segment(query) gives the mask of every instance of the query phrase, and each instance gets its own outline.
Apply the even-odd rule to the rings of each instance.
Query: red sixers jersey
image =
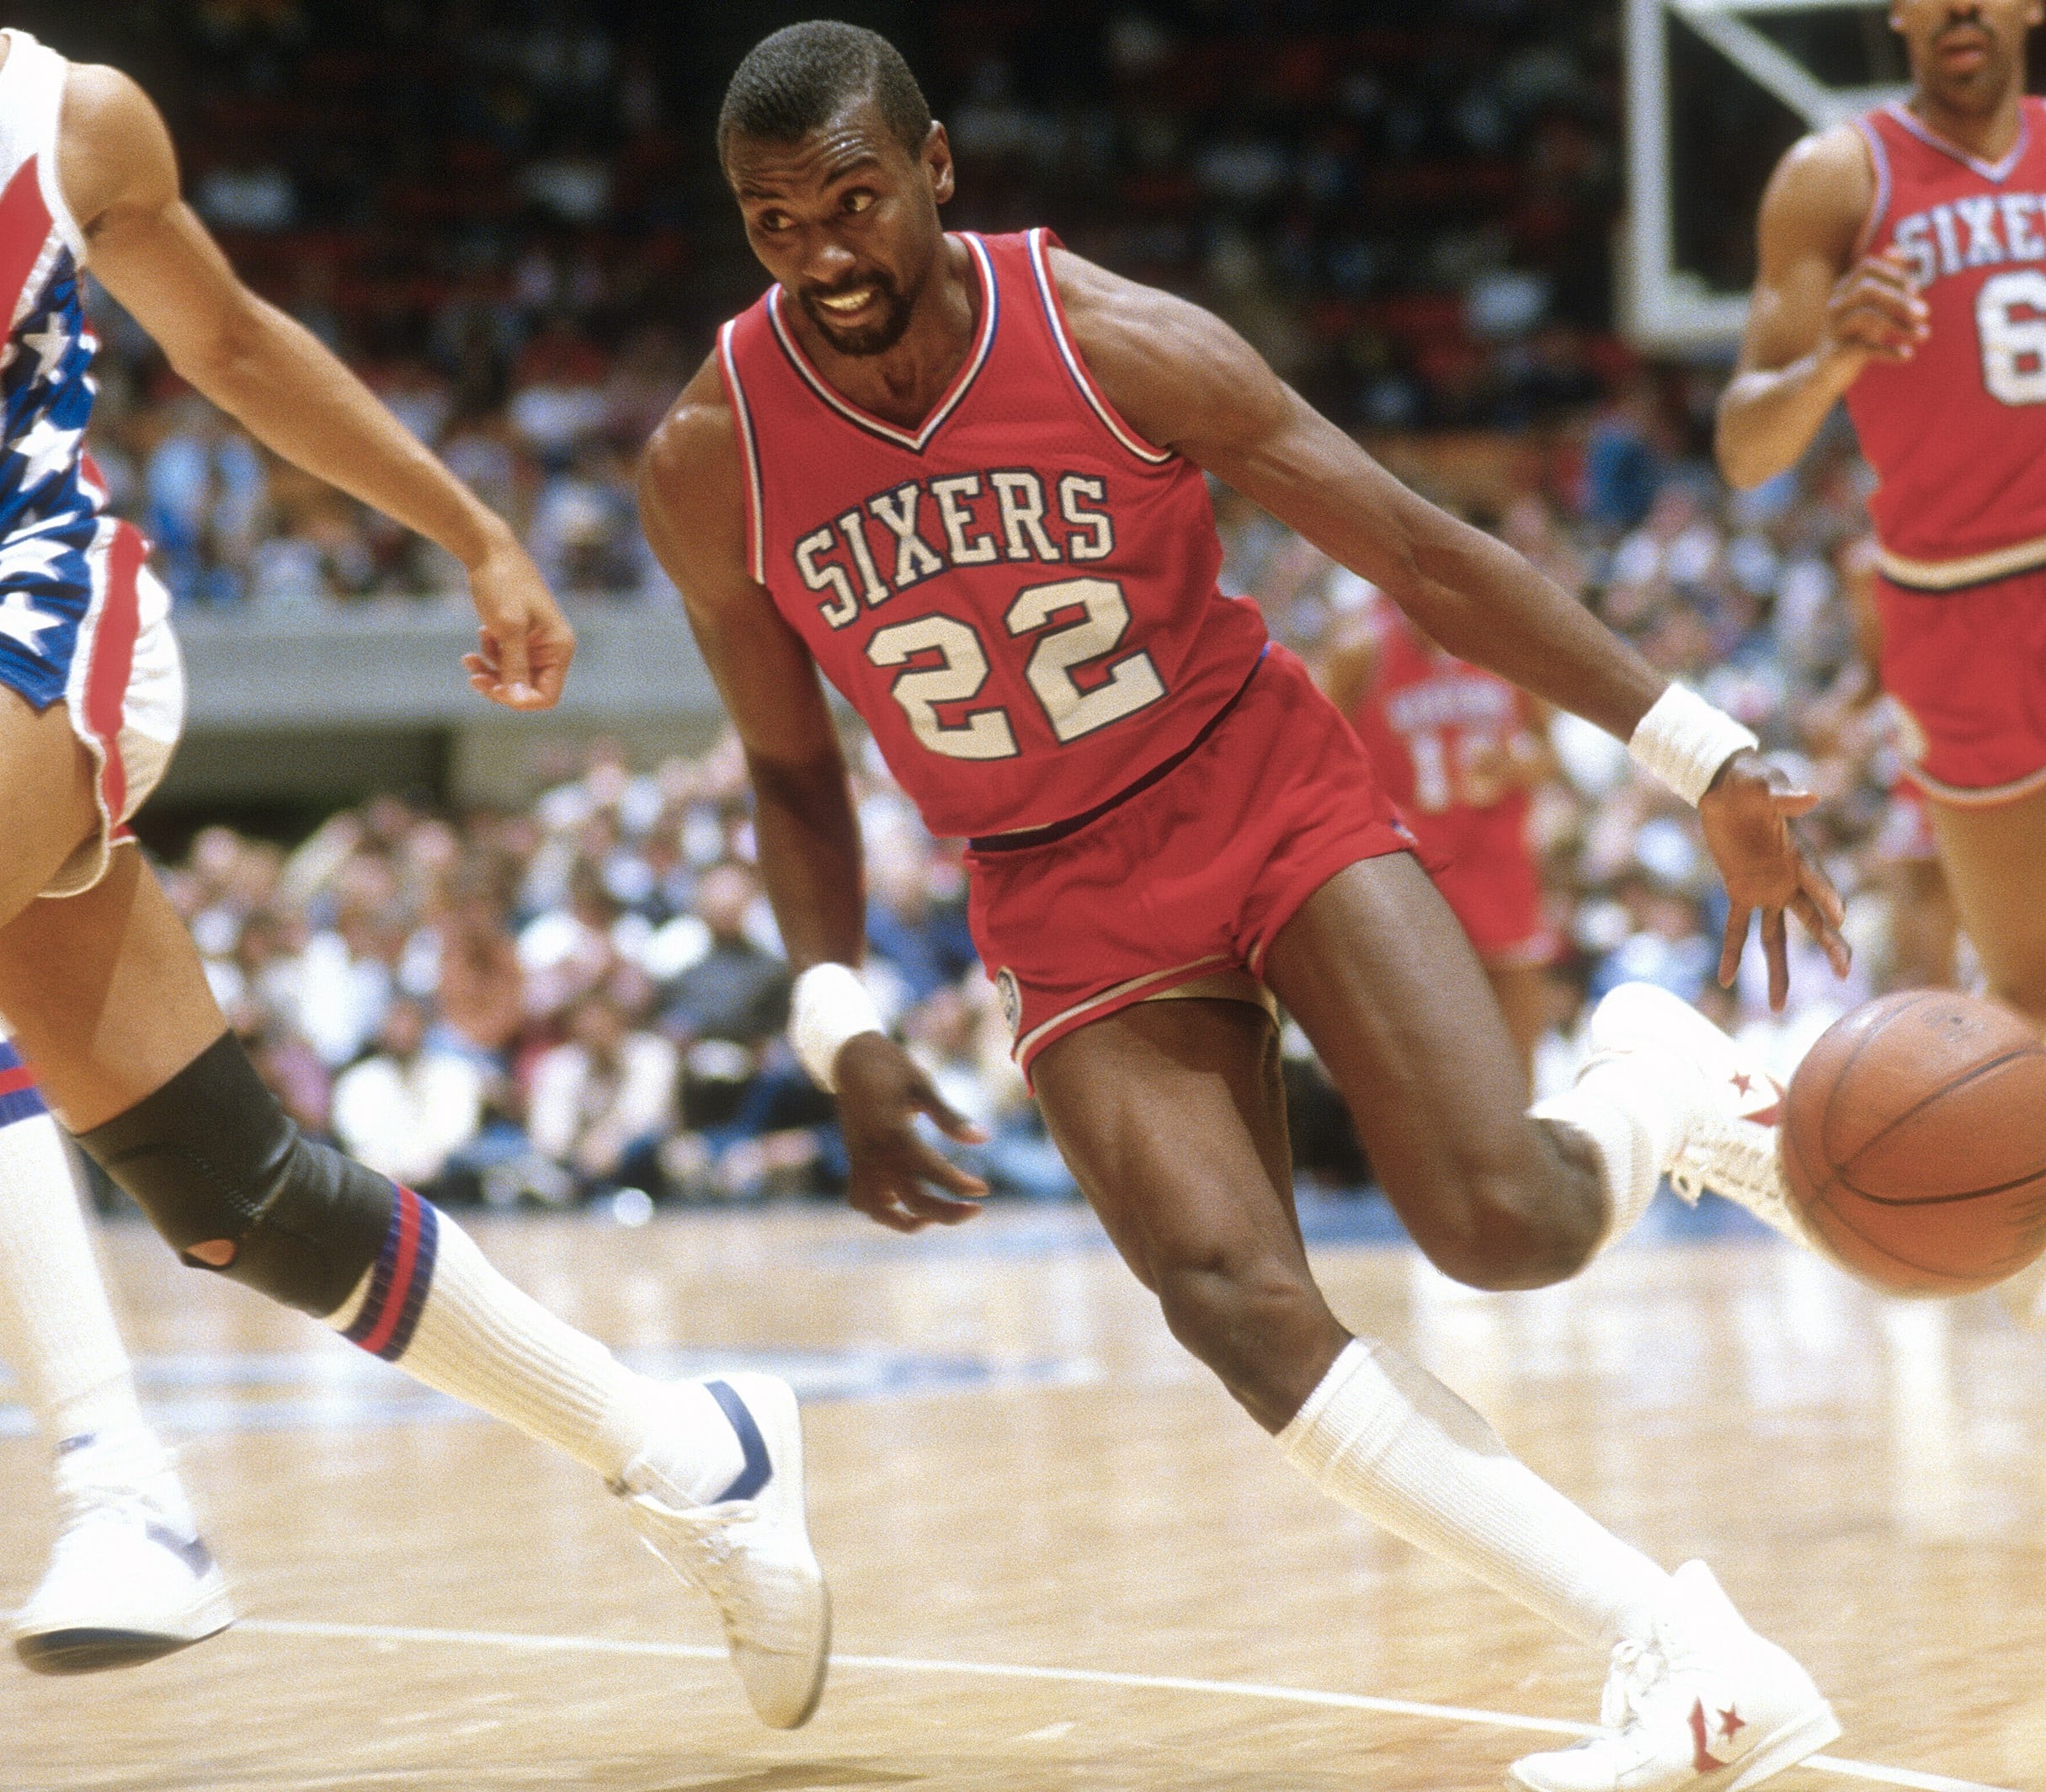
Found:
[[[1521,850],[1531,798],[1525,787],[1501,790],[1485,773],[1484,764],[1534,723],[1530,701],[1521,690],[1495,673],[1464,663],[1430,643],[1393,605],[1385,602],[1380,607],[1378,656],[1372,678],[1350,719],[1370,754],[1383,784],[1431,862],[1453,862],[1477,855]]]
[[[1870,504],[1889,579],[1910,588],[1946,590],[2046,563],[2046,115],[2038,99],[2024,99],[2018,140],[2001,163],[1986,164],[1939,138],[1899,103],[1883,106],[1857,120],[1876,174],[1876,195],[1857,256],[1900,248],[1930,312],[1928,337],[1909,363],[1869,362],[1846,396],[1863,451],[1880,479]]]
[[[1047,258],[1055,238],[1041,229],[1022,236],[963,236],[979,284],[978,332],[962,368],[920,427],[904,428],[866,413],[833,389],[803,355],[778,286],[720,332],[719,363],[747,461],[750,568],[871,729],[890,767],[937,835],[986,835],[1048,825],[1102,804],[1190,743],[1249,677],[1268,639],[1256,606],[1217,590],[1221,552],[1203,475],[1183,458],[1147,444],[1118,417],[1088,372],[1068,331]]]

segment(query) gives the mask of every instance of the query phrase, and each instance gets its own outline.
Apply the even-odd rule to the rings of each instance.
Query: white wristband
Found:
[[[799,975],[793,987],[789,1034],[795,1053],[813,1080],[828,1092],[836,1092],[834,1069],[839,1052],[851,1038],[869,1032],[886,1032],[879,1011],[857,973],[846,964],[826,962],[812,966]]]
[[[1637,762],[1678,795],[1695,806],[1728,760],[1737,751],[1758,748],[1758,739],[1751,731],[1681,685],[1672,682],[1643,717],[1628,743],[1628,751]]]

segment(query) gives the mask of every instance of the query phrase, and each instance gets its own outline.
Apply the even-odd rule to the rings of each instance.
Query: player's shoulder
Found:
[[[83,228],[116,203],[159,200],[174,197],[178,186],[177,164],[168,131],[157,108],[138,82],[123,71],[106,64],[73,62],[67,69],[58,141],[67,198]]]
[[[1793,223],[1846,226],[1857,232],[1874,199],[1877,179],[1866,135],[1857,123],[1849,120],[1801,137],[1784,152],[1771,178],[1763,202],[1764,215]]]
[[[714,554],[743,563],[747,496],[738,427],[714,355],[707,358],[678,396],[641,452],[637,491],[642,521],[658,547],[670,539],[697,560]]]
[[[1047,247],[1046,263],[1068,327],[1083,353],[1155,347],[1165,333],[1175,329],[1200,328],[1204,321],[1218,330],[1226,328],[1201,307],[1169,292],[1119,275],[1055,243]]]
[[[727,466],[737,470],[740,452],[737,423],[720,371],[716,354],[707,356],[679,393],[648,440],[642,456],[642,474],[677,491],[686,491],[697,482]]]

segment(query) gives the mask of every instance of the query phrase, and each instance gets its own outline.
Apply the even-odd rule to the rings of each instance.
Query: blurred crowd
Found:
[[[714,325],[761,290],[714,160],[711,129],[725,76],[781,13],[754,6],[542,1],[114,0],[89,9],[24,0],[10,15],[74,56],[109,60],[136,73],[168,111],[192,200],[245,277],[333,348],[521,532],[557,587],[618,598],[666,589],[631,524],[631,461],[654,422],[708,349]],[[1592,402],[1623,376],[1628,358],[1609,333],[1609,240],[1617,206],[1615,17],[1553,0],[1458,0],[1423,11],[1384,0],[1148,0],[1079,10],[1044,0],[867,8],[918,67],[961,158],[953,226],[1000,231],[1051,221],[1078,252],[1215,307],[1329,415],[1351,428],[1527,425]],[[124,512],[144,520],[179,601],[277,608],[440,592],[454,571],[432,550],[275,461],[184,389],[145,336],[100,296],[93,308],[104,345],[94,450]]]
[[[722,1201],[839,1186],[845,1165],[831,1105],[797,1067],[784,1037],[791,979],[754,867],[749,800],[736,743],[636,771],[612,741],[597,741],[576,771],[520,813],[448,813],[392,796],[338,814],[291,851],[216,826],[201,830],[166,883],[200,945],[217,995],[266,1077],[299,1123],[440,1200],[557,1206],[623,1197],[622,1216],[644,1215],[655,1200]],[[1074,1192],[1036,1117],[965,928],[959,851],[930,840],[884,775],[861,766],[855,777],[870,862],[867,978],[881,1007],[954,1107],[989,1135],[962,1155],[1002,1192],[1052,1197]]]
[[[829,1100],[809,1084],[783,1040],[791,977],[754,869],[749,799],[735,742],[641,767],[603,739],[524,810],[456,813],[393,796],[337,815],[292,850],[210,827],[169,875],[225,1006],[298,1120],[445,1200],[562,1204],[605,1198],[642,1215],[658,1201],[722,1201],[837,1187],[845,1166]],[[1793,932],[1792,1004],[1772,1016],[1756,951],[1730,993],[1714,983],[1725,906],[1692,813],[1638,775],[1618,743],[1567,716],[1548,725],[1555,773],[1537,792],[1531,826],[1561,952],[1549,969],[1550,1018],[1533,1070],[1541,1091],[1568,1081],[1589,1003],[1621,979],[1658,982],[1761,1043],[1785,1075],[1823,1026],[1878,988],[1951,977],[1956,944],[1916,806],[1896,791],[1900,760],[1883,706],[1873,701],[1854,619],[1868,572],[1862,467],[1847,443],[1831,440],[1800,474],[1734,499],[1675,435],[1608,418],[1604,450],[1554,465],[1572,483],[1512,490],[1498,512],[1465,506],[1670,670],[1744,719],[1823,802],[1809,835],[1846,899],[1857,968],[1843,984]],[[960,843],[932,840],[864,740],[852,755],[869,868],[868,973],[883,1011],[956,1107],[991,1135],[964,1155],[999,1192],[1045,1199],[1074,1194],[1008,1053],[1009,1041],[966,927]],[[1313,659],[1345,615],[1377,595],[1265,515],[1218,490],[1227,588],[1257,595],[1276,633]],[[1369,1171],[1303,1037],[1287,1030],[1287,1085],[1304,1177],[1361,1187]]]

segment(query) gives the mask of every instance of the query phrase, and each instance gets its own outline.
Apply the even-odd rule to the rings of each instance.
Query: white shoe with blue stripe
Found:
[[[227,1628],[235,1617],[220,1570],[197,1533],[181,1488],[152,1438],[146,1453],[157,1465],[140,1474],[120,1472],[137,1453],[131,1446],[99,1446],[89,1439],[74,1442],[59,1458],[58,1484],[64,1518],[46,1573],[10,1625],[17,1653],[30,1670],[46,1674],[77,1674],[140,1664],[188,1646]]]
[[[734,1427],[745,1464],[730,1487],[709,1504],[693,1504],[659,1472],[657,1448],[644,1451],[623,1471],[619,1489],[642,1542],[687,1581],[707,1595],[719,1613],[733,1663],[756,1714],[772,1728],[793,1729],[807,1721],[821,1699],[828,1667],[831,1628],[829,1592],[807,1532],[801,1423],[796,1395],[786,1381],[762,1373],[735,1373],[704,1384]]]

